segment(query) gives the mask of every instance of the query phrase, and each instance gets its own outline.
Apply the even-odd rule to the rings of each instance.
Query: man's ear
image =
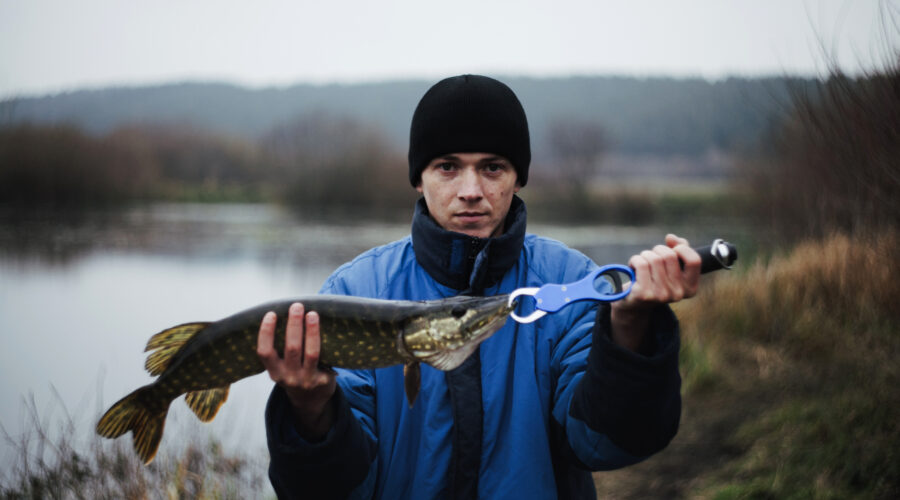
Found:
[[[422,181],[421,180],[416,184],[415,188],[420,194],[424,194],[423,193]]]

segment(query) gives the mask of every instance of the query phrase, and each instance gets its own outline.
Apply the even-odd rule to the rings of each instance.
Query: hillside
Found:
[[[754,141],[788,100],[790,88],[810,88],[812,81],[781,78],[753,79],[731,79],[715,82],[699,79],[596,77],[559,78],[501,78],[517,92],[529,116],[535,157],[538,161],[552,155],[547,138],[549,129],[559,122],[597,123],[607,135],[609,151],[630,155],[640,154],[701,156],[710,151],[729,151]],[[122,125],[140,123],[176,123],[227,135],[256,139],[281,124],[313,112],[345,117],[378,129],[397,149],[405,151],[409,120],[416,102],[432,82],[423,80],[337,85],[298,85],[282,88],[250,89],[222,83],[177,83],[155,86],[83,90],[47,96],[10,99],[0,103],[0,125],[68,123],[96,134],[104,134]]]

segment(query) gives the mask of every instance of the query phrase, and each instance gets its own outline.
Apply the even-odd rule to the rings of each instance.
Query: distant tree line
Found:
[[[103,136],[90,135],[71,125],[18,125],[0,129],[0,206],[78,208],[153,200],[278,202],[314,216],[363,214],[374,217],[408,217],[410,207],[418,195],[407,182],[406,156],[391,146],[378,130],[352,119],[319,112],[297,117],[277,126],[253,141],[217,134],[183,125],[133,125],[120,127]],[[537,167],[529,185],[529,203],[538,210],[571,220],[615,220],[634,223],[649,222],[648,199],[629,195],[598,199],[591,190],[591,179],[597,174],[606,145],[604,129],[597,123],[586,121],[557,122],[550,130],[554,152],[560,159],[550,167],[551,175]]]
[[[296,119],[275,128],[261,138],[259,144],[269,167],[272,184],[280,187],[277,194],[283,202],[319,215],[326,215],[335,211],[366,212],[372,215],[380,215],[399,210],[407,212],[416,195],[406,181],[407,171],[405,157],[391,147],[382,134],[351,119],[330,116],[320,112]]]
[[[553,158],[552,130],[556,123],[570,121],[596,123],[605,130],[608,150],[626,154],[701,155],[711,149],[728,150],[753,143],[769,123],[770,117],[789,102],[789,87],[814,88],[814,80],[783,77],[761,78],[730,78],[713,82],[699,78],[645,78],[602,76],[559,78],[528,78],[496,76],[510,85],[524,103],[532,130],[534,157],[543,165]],[[433,81],[419,80],[340,85],[298,85],[286,88],[248,89],[231,85],[208,83],[189,83],[155,86],[77,91],[42,97],[19,98],[0,102],[0,123],[74,124],[93,134],[102,135],[139,120],[144,123],[189,123],[197,128],[254,142],[280,124],[315,113],[342,117],[377,128],[390,148],[405,150],[410,120],[417,101]]]
[[[390,210],[402,203],[407,208],[415,193],[401,181],[405,178],[405,163],[376,132],[349,120],[314,114],[276,127],[256,142],[214,134],[185,126],[137,125],[121,127],[103,136],[90,135],[72,126],[19,125],[0,129],[0,205],[23,207],[39,205],[59,208],[83,207],[155,200],[197,201],[275,201],[307,210],[325,212],[336,207],[358,210]]]
[[[56,206],[79,206],[114,203],[132,199],[143,199],[150,196],[151,183],[158,175],[139,145],[115,139],[115,134],[99,139],[87,136],[72,126],[57,126],[41,127],[22,125],[0,130],[0,203],[18,205],[50,204]]]
[[[252,139],[179,124],[123,125],[103,134],[90,134],[72,125],[8,124],[0,129],[0,206],[88,206],[150,200],[237,201],[277,201],[318,216],[340,210],[377,216],[407,214],[416,194],[406,182],[406,156],[379,128],[351,117],[321,111],[295,115]],[[757,138],[731,139],[732,150],[741,152],[739,192],[751,203],[745,212],[757,214],[762,225],[789,239],[888,226],[896,228],[900,219],[900,71],[896,65],[855,79],[836,71],[815,84],[799,80],[784,103],[779,120],[770,115],[770,126],[756,150],[735,143],[750,143]],[[649,222],[667,208],[645,194],[591,190],[590,179],[602,169],[604,155],[614,148],[615,136],[606,125],[589,117],[571,116],[534,127],[533,142],[549,145],[547,157],[535,159],[528,190],[524,194],[535,214],[552,214],[570,220],[613,221],[621,223]],[[646,135],[665,134],[650,128]]]
[[[212,184],[217,188],[230,184],[247,181],[254,166],[254,157],[235,144],[191,130],[172,130],[159,127],[123,127],[101,137],[91,136],[72,126],[44,126],[21,125],[0,130],[0,203],[18,206],[39,204],[57,207],[84,207],[178,196],[180,190],[198,191]]]

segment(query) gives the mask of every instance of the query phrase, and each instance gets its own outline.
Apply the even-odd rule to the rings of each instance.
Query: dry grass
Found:
[[[898,334],[889,328],[900,323],[900,310],[896,306],[900,298],[900,262],[894,257],[900,237],[896,232],[888,233],[860,240],[837,234],[821,243],[811,242],[799,245],[788,255],[774,256],[767,262],[759,260],[742,272],[706,284],[703,294],[677,308],[689,339],[712,344],[725,356],[736,349],[735,341],[750,344],[755,352],[777,350],[781,354],[759,355],[761,372],[777,370],[778,360],[787,357],[815,362],[832,362],[887,361],[885,347],[897,348]]]
[[[683,332],[682,370],[685,381],[685,407],[680,434],[665,452],[632,469],[597,476],[602,497],[625,498],[665,497],[670,498],[897,498],[900,494],[900,375],[900,313],[895,305],[900,301],[899,265],[895,257],[900,235],[892,232],[860,240],[837,234],[822,242],[806,242],[790,253],[758,261],[741,270],[706,282],[700,295],[677,306]]]
[[[265,473],[267,456],[254,458],[248,454],[227,453],[217,441],[192,436],[180,451],[160,454],[149,466],[145,466],[133,451],[130,439],[106,440],[92,434],[84,439],[84,428],[94,421],[82,422],[67,414],[61,419],[40,415],[33,400],[26,404],[30,427],[14,437],[4,431],[5,445],[14,452],[15,462],[0,474],[0,499],[229,499],[262,498],[271,493]]]

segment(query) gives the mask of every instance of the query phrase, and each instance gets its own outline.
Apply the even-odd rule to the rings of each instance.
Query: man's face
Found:
[[[439,225],[447,230],[483,238],[498,236],[503,233],[503,225],[511,204],[513,195],[519,190],[516,171],[511,163],[501,156],[484,153],[455,153],[433,159],[422,172],[421,181],[416,189],[423,194],[430,214]]]

